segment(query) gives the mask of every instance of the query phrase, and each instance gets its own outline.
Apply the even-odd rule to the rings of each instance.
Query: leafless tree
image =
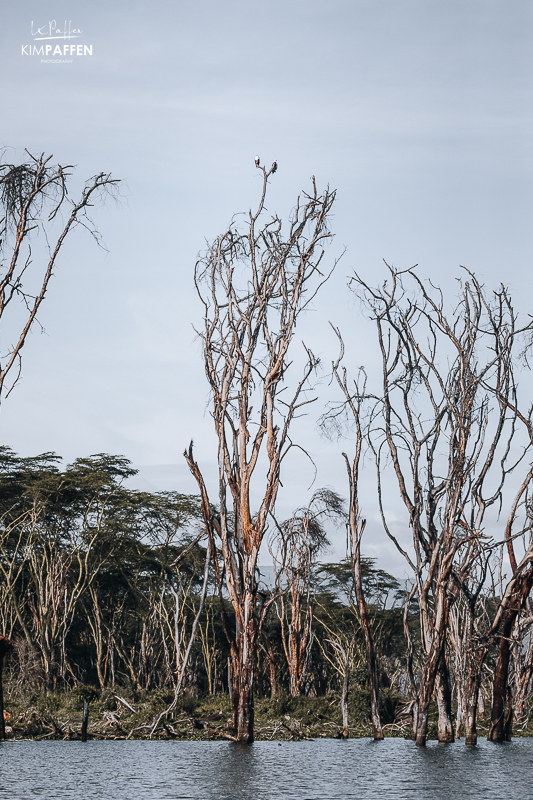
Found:
[[[530,442],[517,456],[519,412],[515,405],[516,389],[513,368],[519,337],[531,330],[532,322],[519,329],[507,290],[502,286],[490,299],[475,276],[467,271],[467,279],[460,283],[459,300],[451,315],[447,315],[441,291],[422,282],[413,269],[400,271],[389,267],[389,278],[379,288],[372,288],[356,275],[352,285],[375,321],[382,364],[382,386],[374,396],[376,404],[369,437],[377,465],[378,494],[384,529],[412,569],[420,611],[421,638],[424,658],[416,690],[415,738],[418,745],[426,744],[429,704],[435,688],[439,699],[439,738],[445,741],[453,739],[447,669],[446,644],[450,608],[458,591],[465,591],[465,581],[461,582],[460,563],[474,563],[483,546],[487,510],[493,506],[498,509],[508,477],[529,452]],[[403,545],[389,526],[383,492],[383,476],[386,464],[391,463],[412,534],[412,546]],[[475,738],[475,722],[467,723],[467,743]],[[526,553],[521,569],[528,572],[531,557]],[[529,471],[523,485],[528,486],[532,476]],[[472,701],[478,703],[475,683]]]
[[[332,365],[333,375],[341,391],[342,399],[340,404],[333,404],[328,412],[322,417],[322,426],[326,429],[332,426],[338,430],[342,430],[341,420],[345,419],[349,427],[355,430],[355,452],[350,459],[346,453],[342,454],[345,461],[350,489],[348,522],[352,575],[362,629],[364,634],[369,685],[373,732],[375,741],[383,739],[383,734],[379,709],[379,671],[371,622],[364,593],[361,559],[361,541],[367,521],[361,517],[359,499],[359,471],[363,454],[365,427],[363,418],[366,395],[366,375],[361,368],[357,379],[350,381],[346,367],[342,364],[345,353],[344,343],[339,329],[334,327],[341,348],[339,357]]]
[[[268,604],[259,605],[256,574],[257,558],[279,490],[281,464],[294,445],[289,432],[294,419],[312,399],[305,393],[319,360],[306,348],[307,362],[302,375],[291,390],[287,382],[290,367],[289,352],[299,315],[307,308],[325,279],[320,270],[325,243],[329,238],[328,217],[336,195],[328,189],[319,194],[313,178],[311,191],[298,199],[286,235],[279,216],[263,221],[268,181],[275,168],[268,170],[258,166],[264,179],[258,210],[249,213],[246,229],[242,230],[233,221],[226,232],[217,238],[196,264],[195,283],[204,308],[204,326],[201,332],[205,369],[212,396],[212,413],[218,444],[218,513],[214,513],[202,474],[190,448],[184,455],[199,485],[205,522],[212,540],[223,556],[225,585],[235,614],[235,629],[226,617],[225,630],[231,645],[233,685],[233,725],[237,741],[252,742],[254,717],[253,692],[258,638]],[[252,509],[251,492],[262,495],[255,513]],[[253,476],[266,471],[266,480],[252,484]],[[222,597],[222,576],[218,570],[219,591]]]
[[[7,376],[14,367],[16,373],[8,393],[13,388],[20,374],[21,352],[29,332],[36,321],[38,312],[47,291],[58,256],[67,236],[76,226],[81,225],[99,242],[99,235],[89,215],[89,210],[107,194],[115,192],[119,181],[111,178],[110,174],[100,173],[87,180],[76,202],[69,197],[69,184],[73,169],[72,165],[63,166],[51,164],[52,156],[28,154],[29,161],[19,164],[0,163],[0,315],[4,340],[0,354],[0,396],[6,385]]]
[[[209,568],[212,556],[212,545],[210,540],[208,544],[205,557],[203,579],[198,605],[192,624],[188,642],[185,647],[185,636],[184,625],[182,625],[182,630],[176,632],[179,643],[184,650],[183,654],[176,655],[179,659],[174,690],[174,698],[168,707],[156,717],[152,725],[150,736],[155,732],[162,718],[174,711],[177,706],[180,693],[182,689],[186,671],[189,665],[192,648],[195,642],[197,631],[202,613],[204,608],[209,578]]]
[[[275,604],[281,627],[281,639],[289,671],[291,696],[299,696],[304,690],[306,671],[313,640],[312,626],[314,605],[313,594],[313,570],[318,556],[329,544],[324,524],[324,517],[343,517],[343,501],[334,491],[321,489],[314,493],[307,507],[297,510],[289,520],[275,526],[269,545],[275,566],[277,599]]]

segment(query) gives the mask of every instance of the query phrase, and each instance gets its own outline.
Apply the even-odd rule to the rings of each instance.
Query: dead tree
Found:
[[[204,326],[201,332],[205,369],[211,392],[212,413],[218,444],[218,511],[215,515],[200,468],[194,460],[192,443],[185,456],[200,488],[205,524],[213,542],[214,564],[217,569],[217,546],[223,557],[225,585],[235,613],[235,628],[225,618],[225,629],[231,646],[233,685],[233,725],[237,741],[253,742],[253,692],[258,638],[267,606],[259,609],[256,574],[257,558],[278,493],[282,462],[294,446],[289,432],[294,419],[312,399],[305,393],[319,360],[306,348],[307,363],[292,390],[288,387],[289,352],[298,319],[325,279],[319,269],[324,253],[324,244],[329,238],[328,217],[336,194],[327,189],[320,195],[313,178],[311,191],[298,200],[285,236],[279,216],[263,222],[268,179],[272,173],[260,167],[263,179],[262,195],[257,210],[249,213],[246,229],[241,231],[233,221],[226,232],[217,238],[196,264],[195,283],[204,308]],[[255,514],[251,504],[251,493],[261,496]],[[252,483],[258,465],[265,476]],[[222,576],[218,570],[219,592],[222,600]]]
[[[307,507],[297,510],[291,518],[280,524],[276,523],[269,547],[275,565],[277,599],[275,605],[281,627],[281,638],[290,677],[290,692],[292,696],[300,696],[304,688],[307,668],[313,640],[312,626],[314,609],[313,590],[313,572],[318,554],[329,546],[323,518],[343,515],[343,501],[337,494],[326,488],[315,492]]]
[[[366,522],[360,515],[359,494],[359,470],[363,453],[364,427],[362,416],[365,397],[366,376],[363,371],[359,380],[354,380],[352,385],[349,380],[346,368],[341,366],[344,356],[344,343],[339,329],[334,328],[341,347],[340,357],[332,365],[333,374],[344,398],[340,405],[335,406],[323,417],[323,425],[338,424],[341,415],[347,415],[348,423],[355,431],[355,451],[351,459],[344,453],[350,491],[348,521],[352,574],[359,614],[365,641],[366,660],[370,694],[371,714],[374,740],[384,739],[379,710],[379,670],[371,622],[363,589],[363,581],[361,561],[361,542]]]
[[[210,540],[207,547],[205,558],[204,571],[202,585],[199,599],[198,608],[194,617],[188,642],[180,661],[179,667],[176,671],[176,681],[174,689],[174,697],[171,703],[164,711],[157,715],[152,725],[150,736],[152,736],[157,728],[161,720],[175,710],[178,704],[180,693],[182,689],[187,668],[188,668],[191,654],[196,638],[197,630],[201,616],[203,612],[209,580],[209,568],[211,560],[211,549],[212,545]],[[182,633],[182,643],[184,647],[184,637]]]
[[[58,256],[67,236],[76,226],[81,225],[99,242],[99,235],[87,212],[107,193],[114,192],[119,181],[111,178],[110,174],[100,173],[87,180],[78,200],[71,200],[68,193],[73,167],[51,164],[52,156],[28,154],[30,160],[21,164],[0,164],[0,319],[2,324],[4,341],[0,355],[0,396],[5,386],[8,373],[15,367],[16,374],[8,393],[13,388],[20,374],[21,352],[29,332],[36,321],[38,312],[47,291]]]
[[[369,437],[377,465],[378,496],[384,529],[412,570],[419,607],[423,662],[415,698],[417,706],[415,738],[418,745],[426,744],[429,706],[434,689],[445,693],[448,681],[438,681],[437,675],[446,669],[446,639],[457,576],[455,566],[481,547],[488,509],[499,504],[505,482],[529,449],[513,460],[512,445],[518,440],[517,427],[519,413],[513,404],[516,392],[513,366],[518,336],[532,328],[531,322],[519,330],[507,290],[503,286],[489,299],[476,277],[467,271],[467,279],[460,283],[459,302],[448,316],[441,291],[423,283],[412,269],[401,272],[389,267],[389,279],[380,287],[372,288],[356,275],[352,285],[375,321],[382,368],[382,383],[375,402]],[[399,541],[388,522],[383,493],[383,478],[386,462],[391,464],[412,535],[411,545]],[[443,698],[438,711],[446,716],[439,724],[440,737],[447,742],[453,738],[449,698]],[[407,280],[413,289],[406,290]]]

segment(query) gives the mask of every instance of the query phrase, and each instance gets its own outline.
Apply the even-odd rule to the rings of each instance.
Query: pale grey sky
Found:
[[[79,179],[105,169],[124,179],[124,203],[94,212],[109,253],[100,252],[80,230],[61,257],[40,318],[47,334],[33,333],[25,349],[22,381],[0,410],[1,440],[25,456],[52,449],[69,459],[101,451],[124,454],[142,469],[138,485],[195,491],[180,457],[187,442],[195,438],[198,459],[212,476],[214,457],[200,349],[190,326],[201,317],[191,282],[196,253],[226,225],[233,213],[255,204],[261,181],[252,161],[257,152],[267,164],[277,157],[280,171],[272,178],[268,207],[286,216],[311,175],[339,190],[328,257],[346,254],[301,329],[301,336],[323,357],[326,370],[336,351],[328,319],[341,325],[357,366],[368,356],[368,330],[344,287],[353,268],[370,279],[383,275],[382,258],[402,267],[419,263],[419,273],[452,288],[461,263],[482,275],[488,284],[510,283],[521,311],[533,311],[530,297],[532,184],[532,110],[533,6],[529,0],[291,0],[208,2],[26,2],[14,5],[3,0],[0,45],[3,107],[0,140],[19,159],[25,150],[52,152],[58,161],[77,164]],[[80,42],[93,45],[93,56],[73,58],[73,64],[46,64],[20,53],[32,41],[31,27],[66,20],[82,31]],[[301,423],[301,436],[320,467],[315,487],[327,484],[346,493],[340,449],[317,436],[314,416]],[[304,501],[313,470],[297,459],[286,469],[281,507],[286,511]],[[366,553],[379,554],[382,565],[398,572],[398,559],[387,549],[376,525],[368,528]],[[336,554],[342,554],[342,534],[338,534]],[[373,515],[369,489],[366,513]],[[325,381],[320,403],[329,396]]]

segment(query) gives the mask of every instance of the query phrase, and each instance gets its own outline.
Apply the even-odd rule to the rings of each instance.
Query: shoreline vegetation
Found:
[[[87,740],[166,740],[233,741],[231,700],[227,694],[210,695],[196,698],[189,696],[182,697],[175,711],[159,723],[152,733],[153,724],[172,699],[172,692],[157,690],[130,694],[109,689],[99,692],[95,687],[79,685],[68,693],[28,694],[25,700],[6,701],[6,740],[82,740],[83,697],[90,698],[90,713]],[[338,695],[334,692],[324,698],[291,697],[283,692],[279,696],[255,700],[254,741],[289,741],[318,740],[324,738],[343,739],[343,722]],[[384,738],[399,738],[412,739],[412,717],[409,700],[390,691],[382,696],[381,710]],[[349,738],[373,738],[368,691],[353,694],[349,702]],[[438,712],[436,702],[430,710],[428,740],[438,740]],[[513,738],[533,736],[533,723],[528,719],[513,730]],[[490,713],[478,721],[479,738],[486,738],[490,728]]]

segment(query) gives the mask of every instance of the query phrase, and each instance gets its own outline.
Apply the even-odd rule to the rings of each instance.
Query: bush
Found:
[[[72,688],[69,695],[72,708],[76,710],[82,710],[83,706],[83,698],[85,697],[89,703],[93,702],[100,698],[100,690],[96,687],[91,685],[85,686],[80,684]]]
[[[57,713],[64,704],[64,695],[57,693],[51,693],[49,694],[41,694],[36,696],[36,706],[41,712]]]

